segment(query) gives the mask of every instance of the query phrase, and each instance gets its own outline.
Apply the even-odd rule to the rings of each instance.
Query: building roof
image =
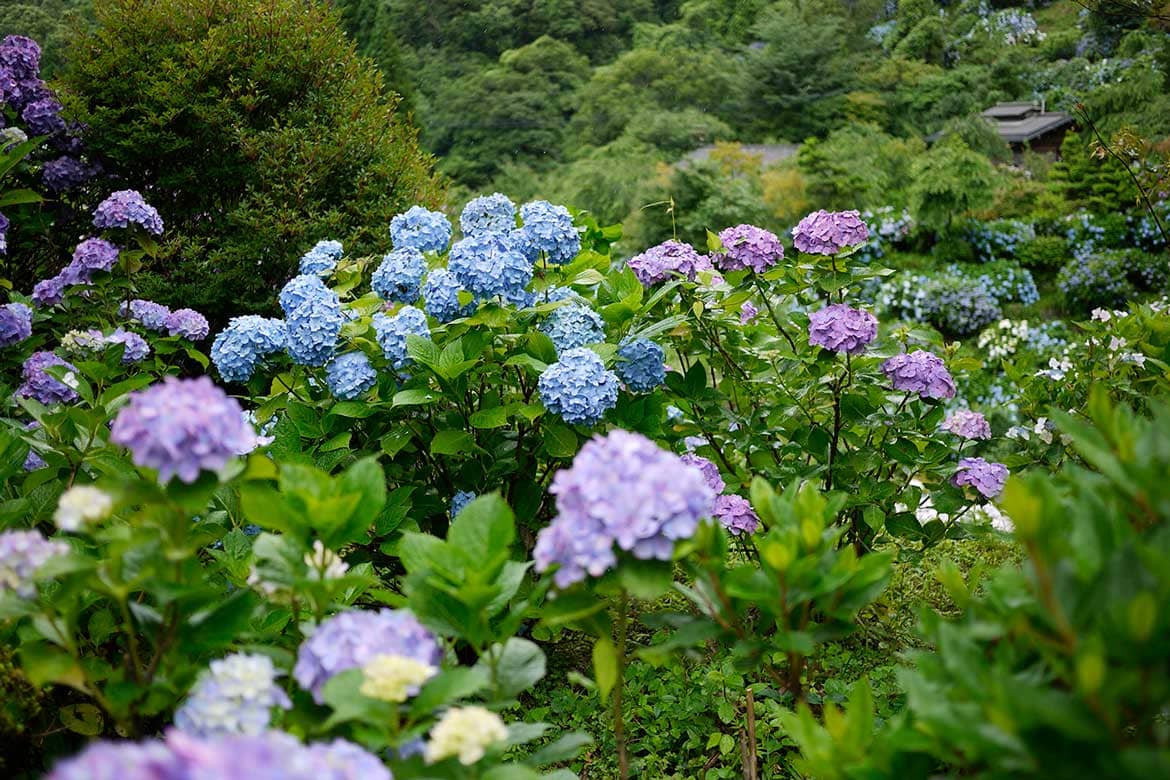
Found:
[[[1051,132],[1073,124],[1074,120],[1072,116],[1064,112],[1047,112],[1042,105],[1031,103],[1000,103],[982,112],[982,116],[992,121],[1002,139],[1010,144],[1020,144],[1029,142]]]

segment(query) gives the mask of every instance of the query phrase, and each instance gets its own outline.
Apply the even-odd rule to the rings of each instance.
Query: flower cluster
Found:
[[[337,294],[326,287],[326,294],[310,297],[286,315],[287,338],[286,349],[293,362],[305,366],[319,367],[325,365],[333,355],[344,321],[344,317]]]
[[[257,735],[269,728],[272,707],[290,708],[292,703],[276,681],[280,673],[266,655],[235,654],[211,663],[174,717],[175,726],[184,733],[204,737],[236,734]]]
[[[544,253],[549,263],[564,264],[574,259],[580,251],[581,245],[580,236],[573,223],[572,216],[564,206],[555,205],[545,201],[533,201],[522,206],[520,212],[522,224],[520,239],[530,254],[530,259],[534,261],[538,254]]]
[[[926,320],[945,333],[962,337],[978,332],[991,323],[1001,318],[1002,312],[998,302],[979,281],[961,276],[945,275],[935,280],[931,288],[931,313]]]
[[[341,613],[322,622],[300,647],[293,675],[301,687],[312,693],[318,704],[323,701],[321,694],[324,684],[335,675],[348,669],[364,667],[377,656],[394,655],[414,660],[432,667],[439,667],[443,653],[436,639],[410,611],[382,609],[378,611],[350,611]]]
[[[628,266],[643,285],[648,287],[671,278],[678,274],[694,282],[699,271],[714,270],[711,261],[707,256],[701,255],[691,246],[674,240],[669,240],[627,260]]]
[[[373,387],[377,381],[377,372],[364,352],[354,351],[337,356],[329,362],[326,368],[326,381],[331,393],[340,400],[355,400]]]
[[[70,549],[65,543],[54,540],[47,540],[38,530],[12,530],[0,532],[0,593],[11,590],[23,598],[32,598],[36,592],[33,576],[39,568],[51,559],[66,554]]]
[[[267,356],[283,350],[287,343],[287,330],[284,322],[255,315],[246,315],[231,319],[228,326],[216,336],[212,346],[210,356],[220,374],[228,382],[245,382],[251,377],[259,363]]]
[[[131,394],[129,403],[120,410],[111,427],[110,441],[129,449],[135,465],[157,469],[159,481],[164,484],[174,477],[186,483],[193,483],[203,470],[218,471],[233,457],[251,452],[260,443],[257,435],[245,418],[239,403],[213,384],[205,375],[194,379],[179,379],[168,377],[146,389]]]
[[[209,335],[209,324],[205,316],[191,308],[182,308],[173,311],[165,317],[163,323],[169,335],[182,337],[194,341],[201,341]]]
[[[559,353],[582,346],[603,342],[605,338],[604,323],[599,315],[586,305],[573,303],[555,309],[542,324],[540,329],[547,334]]]
[[[373,274],[370,287],[385,300],[403,303],[412,303],[418,300],[423,279],[427,272],[427,264],[421,250],[408,246],[402,246],[385,255],[383,260]]]
[[[121,328],[117,328],[104,339],[107,344],[121,344],[123,347],[122,364],[130,364],[138,362],[146,358],[150,354],[151,349],[147,341],[140,335],[131,331],[127,331]]]
[[[372,698],[395,703],[400,703],[417,694],[421,686],[438,672],[437,667],[414,658],[393,654],[378,654],[362,666],[363,679],[360,689],[361,694]]]
[[[279,294],[278,300],[282,310],[287,317],[298,308],[310,300],[317,298],[331,296],[332,292],[320,277],[312,274],[299,274],[286,283]]]
[[[471,765],[482,759],[488,747],[505,741],[509,733],[503,721],[496,713],[479,706],[468,706],[449,709],[432,729],[424,754],[427,763],[434,763],[456,756],[462,765]]]
[[[985,417],[980,413],[965,409],[958,409],[945,419],[941,426],[942,429],[967,440],[985,440],[991,438],[991,428]]]
[[[877,338],[878,320],[868,312],[850,307],[844,304],[832,304],[810,315],[809,332],[810,344],[843,354],[856,355],[864,351],[865,347]]]
[[[99,779],[144,780],[251,780],[258,778],[277,780],[393,780],[391,774],[377,757],[357,745],[341,739],[326,743],[303,744],[288,733],[267,730],[257,734],[225,734],[203,737],[172,729],[166,734],[165,741],[120,742],[93,742],[80,754],[57,765],[45,780],[95,780]]]
[[[88,525],[102,520],[108,517],[113,507],[113,500],[111,496],[100,489],[91,485],[74,485],[66,490],[59,498],[53,518],[57,527],[64,531],[78,532]]]
[[[322,240],[312,247],[300,260],[298,270],[301,275],[328,276],[333,273],[343,253],[343,246],[341,242],[334,240]]]
[[[93,226],[99,229],[129,228],[134,226],[154,235],[161,235],[163,231],[163,221],[155,208],[146,203],[142,195],[134,190],[121,190],[111,194],[97,206],[93,216]]]
[[[32,333],[32,310],[27,306],[21,303],[8,303],[0,307],[0,348],[8,347],[18,343],[30,337]]]
[[[421,292],[427,314],[444,323],[460,317],[469,316],[474,310],[474,302],[463,306],[459,300],[459,292],[463,289],[454,275],[447,268],[437,268],[430,271],[422,285]]]
[[[941,399],[955,397],[955,384],[942,359],[931,353],[921,350],[915,350],[914,352],[895,355],[884,362],[881,368],[896,390],[918,394],[923,399]]]
[[[662,449],[641,435],[617,429],[606,436],[597,436],[583,446],[570,467],[556,473],[549,491],[556,497],[557,515],[549,526],[540,532],[533,554],[538,572],[559,564],[554,580],[562,589],[589,575],[598,576],[615,564],[614,545],[640,559],[670,560],[676,540],[690,538],[702,518],[711,516],[716,495],[699,470],[683,462],[680,457]]]
[[[954,263],[946,267],[945,273],[969,278],[979,283],[989,296],[1001,304],[1016,302],[1027,305],[1039,301],[1039,293],[1031,272],[1012,261],[1000,260],[973,267],[964,267]]]
[[[397,215],[391,220],[390,229],[391,240],[395,249],[413,248],[422,252],[444,252],[449,244],[452,234],[452,227],[445,214],[416,205],[405,212]]]
[[[404,306],[392,317],[381,313],[375,314],[371,321],[375,331],[376,339],[383,352],[384,357],[389,361],[395,369],[401,369],[411,361],[407,352],[407,336],[411,334],[430,339],[430,333],[424,313],[412,306]]]
[[[983,497],[989,499],[996,497],[1002,492],[1009,474],[1007,467],[1002,464],[989,462],[979,457],[961,458],[952,480],[953,484],[960,487],[965,486],[971,486]]]
[[[533,276],[532,262],[519,247],[511,234],[479,231],[457,242],[452,246],[448,259],[448,268],[462,287],[482,299],[490,299],[498,296],[509,299],[524,291]]]
[[[745,301],[742,305],[740,311],[740,325],[746,325],[752,322],[758,316],[759,312],[758,308],[749,301]]]
[[[73,286],[90,284],[93,273],[97,271],[108,272],[112,270],[118,259],[119,251],[117,247],[104,239],[92,238],[81,241],[75,249],[70,263],[55,276],[38,282],[34,287],[32,295],[33,302],[38,306],[51,306],[61,302],[67,289]]]
[[[784,254],[783,247],[778,237],[769,231],[752,225],[742,224],[727,228],[719,233],[719,238],[723,246],[724,252],[713,256],[720,270],[731,271],[750,269],[758,273],[762,273],[772,266],[783,260]]]
[[[864,247],[857,251],[856,257],[865,263],[885,256],[885,243],[897,244],[909,237],[914,225],[912,217],[906,208],[899,212],[890,205],[861,212],[861,217],[867,226],[868,239]]]
[[[452,520],[457,517],[464,507],[477,497],[476,493],[469,491],[457,491],[451,499],[449,507],[449,516]]]
[[[580,347],[563,351],[559,356],[557,362],[549,366],[542,372],[538,381],[538,390],[542,402],[548,411],[559,416],[570,424],[592,425],[600,421],[606,412],[616,406],[618,394],[618,379],[614,372],[607,370],[601,358],[591,350]]]
[[[823,209],[806,215],[792,231],[794,247],[804,253],[811,254],[834,255],[841,251],[864,243],[868,238],[868,229],[858,211],[828,212]]]
[[[615,373],[631,392],[648,393],[664,383],[666,371],[665,362],[665,353],[662,347],[647,338],[627,339],[618,347]]]
[[[498,192],[491,195],[478,197],[467,203],[460,215],[460,225],[463,235],[468,238],[488,234],[510,233],[516,226],[516,208],[514,203],[504,195]]]
[[[747,499],[735,494],[718,495],[713,506],[713,516],[733,535],[737,536],[744,533],[753,534],[759,527],[760,521]]]
[[[134,299],[122,305],[120,313],[129,319],[140,324],[149,330],[157,332],[164,332],[167,328],[166,319],[171,313],[170,309],[164,305],[152,301],[141,299]]]
[[[1057,276],[1056,283],[1064,297],[1066,305],[1072,311],[1087,312],[1096,307],[1115,307],[1124,305],[1135,293],[1134,288],[1128,278],[1129,267],[1127,266],[1128,254],[1119,252],[1101,252],[1079,258],[1075,257],[1062,267]]]
[[[978,220],[972,220],[964,227],[963,236],[971,245],[977,258],[982,262],[986,262],[1014,258],[1022,245],[1036,238],[1036,232],[1033,224],[1017,220],[1006,219],[989,222]]]
[[[79,398],[76,389],[77,383],[73,373],[77,370],[75,366],[49,351],[37,351],[28,357],[22,365],[22,383],[17,390],[17,394],[25,398],[32,398],[46,405],[61,403],[71,403]],[[45,369],[59,365],[67,370],[64,381],[58,380],[49,374]]]
[[[1034,327],[1026,320],[1017,320],[1003,319],[993,326],[985,329],[979,334],[976,344],[979,349],[985,350],[988,359],[997,360],[1014,355],[1022,348],[1030,349],[1040,355],[1052,353],[1067,344],[1067,328],[1061,320],[1053,320]]]
[[[724,490],[726,485],[717,466],[708,459],[693,453],[689,452],[679,457],[683,463],[699,470],[707,484],[715,494],[721,494]]]

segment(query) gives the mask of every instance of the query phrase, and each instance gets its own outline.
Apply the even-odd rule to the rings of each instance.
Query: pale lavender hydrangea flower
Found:
[[[891,381],[896,390],[916,393],[923,399],[941,399],[955,397],[955,384],[942,359],[931,353],[919,349],[911,353],[904,353],[891,357],[882,364],[882,370]]]
[[[726,252],[714,255],[715,262],[722,271],[732,271],[750,269],[758,273],[762,273],[782,260],[785,253],[778,237],[769,231],[752,225],[742,224],[722,230],[718,235]]]
[[[715,500],[713,512],[715,518],[733,535],[737,536],[743,533],[752,534],[758,529],[760,522],[749,501],[738,495],[719,495]]]
[[[186,733],[199,736],[211,736],[229,734],[259,734],[268,728],[273,707],[290,709],[291,702],[276,680],[282,673],[267,656],[237,653],[218,660],[212,661],[174,717],[175,727]]]
[[[700,255],[692,246],[673,240],[669,240],[661,244],[651,248],[627,261],[628,266],[643,285],[647,287],[670,278],[679,273],[693,282],[699,271],[714,269],[708,256]]]
[[[991,427],[983,414],[965,409],[959,409],[954,412],[942,423],[941,428],[962,438],[970,440],[991,439]]]
[[[581,449],[570,468],[558,471],[548,492],[556,496],[558,514],[550,526],[540,532],[534,552],[537,571],[544,571],[557,563],[561,567],[554,579],[561,588],[590,575],[597,576],[613,565],[612,544],[640,559],[670,560],[676,540],[690,538],[702,518],[711,516],[715,495],[700,471],[641,435],[617,429],[606,436],[596,436]]]
[[[129,448],[135,465],[156,469],[161,484],[176,476],[184,483],[193,483],[203,471],[219,471],[233,457],[251,452],[260,443],[255,431],[246,421],[240,404],[205,376],[194,379],[165,378],[163,382],[131,394],[130,401],[118,414],[111,427],[111,442]]]
[[[377,655],[398,655],[435,667],[439,667],[444,654],[434,635],[423,626],[409,610],[382,609],[376,612],[356,610],[343,612],[322,622],[313,633],[300,647],[293,675],[303,689],[311,692],[318,703],[323,701],[321,691],[326,682],[339,672],[364,666]]]
[[[54,366],[63,366],[70,372],[76,372],[76,367],[51,352],[39,350],[26,359],[22,367],[22,376],[23,382],[17,390],[18,394],[26,398],[33,398],[43,404],[70,403],[80,398],[73,387],[51,376],[45,369]]]
[[[138,322],[148,329],[160,333],[167,330],[166,319],[171,313],[170,309],[164,305],[152,301],[140,299],[135,299],[130,301],[128,305],[124,303],[120,308],[120,313],[134,321]]]
[[[706,482],[715,494],[719,494],[723,492],[726,486],[718,467],[710,460],[694,453],[689,452],[679,457],[682,462],[699,470],[702,474]]]
[[[960,459],[956,472],[952,478],[952,483],[957,486],[972,486],[985,498],[990,499],[999,495],[1003,490],[1009,474],[1008,468],[1002,464],[989,462],[982,458],[975,457]]]
[[[820,346],[835,352],[853,355],[861,353],[865,347],[876,339],[878,323],[873,315],[863,310],[850,307],[844,304],[832,304],[810,315],[809,332],[810,345]]]
[[[164,324],[170,336],[179,336],[194,341],[201,341],[209,335],[209,324],[205,316],[191,308],[181,308],[173,311],[164,318]]]
[[[138,362],[146,358],[151,353],[151,348],[147,342],[140,334],[118,328],[104,338],[107,344],[120,344],[124,347],[122,359],[123,364],[130,364]]]
[[[93,225],[100,229],[125,228],[136,226],[154,235],[160,235],[163,231],[163,222],[156,209],[146,203],[141,194],[133,190],[124,190],[111,193],[94,211]]]
[[[755,320],[759,313],[759,309],[749,301],[745,301],[742,305],[740,311],[740,319],[741,325],[745,325]]]
[[[140,743],[124,741],[101,741],[91,743],[78,755],[59,762],[44,780],[184,780],[188,776],[181,769],[178,761],[165,744],[159,741],[148,741]]]
[[[838,212],[829,212],[820,210],[807,215],[792,231],[795,246],[799,251],[810,254],[834,255],[842,250],[865,242],[868,238],[868,229],[857,210]]]
[[[0,348],[12,346],[30,337],[32,333],[32,310],[23,303],[8,303],[0,307]]]
[[[69,546],[62,542],[46,539],[39,530],[11,530],[0,533],[0,592],[12,591],[23,598],[32,598],[37,591],[32,577],[38,569],[52,558],[63,555],[69,551]]]

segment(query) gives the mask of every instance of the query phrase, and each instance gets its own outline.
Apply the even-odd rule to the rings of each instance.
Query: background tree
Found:
[[[951,227],[954,220],[970,211],[988,205],[992,200],[995,183],[995,171],[986,157],[970,149],[955,135],[941,140],[915,162],[913,169],[914,181],[910,189],[910,208],[918,224],[943,234]]]
[[[199,307],[212,316],[273,306],[275,291],[291,273],[300,255],[320,238],[342,239],[350,252],[370,252],[388,245],[386,226],[392,216],[415,202],[437,206],[443,190],[431,170],[433,161],[418,148],[415,128],[397,112],[397,98],[384,92],[380,73],[371,62],[357,56],[333,9],[296,0],[177,0],[163,4],[128,0],[96,0],[97,28],[78,31],[70,42],[71,61],[62,78],[78,117],[88,125],[87,142],[115,176],[146,191],[169,225],[162,260],[149,268],[144,288],[160,301]]]

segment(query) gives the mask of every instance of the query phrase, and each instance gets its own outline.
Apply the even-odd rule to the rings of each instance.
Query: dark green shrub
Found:
[[[417,146],[415,129],[396,112],[396,98],[385,93],[376,66],[356,55],[334,12],[320,4],[289,0],[172,0],[150,3],[133,0],[96,0],[97,29],[77,32],[71,47],[72,60],[62,79],[79,116],[89,127],[87,142],[116,176],[146,192],[167,222],[169,240],[143,288],[162,302],[202,308],[212,317],[271,306],[275,288],[290,274],[299,256],[320,238],[342,239],[351,255],[374,251],[387,243],[386,226],[393,215],[416,202],[436,206],[442,193],[429,159]]]
[[[1128,252],[1106,251],[1071,260],[1061,268],[1057,278],[1057,285],[1063,296],[1065,310],[1075,314],[1086,314],[1096,307],[1115,308],[1123,306],[1136,292],[1130,279],[1131,259]]]
[[[1057,236],[1039,236],[1023,243],[1017,250],[1017,257],[1021,264],[1028,268],[1039,269],[1055,268],[1060,266],[1069,256],[1067,243],[1064,238]]]

